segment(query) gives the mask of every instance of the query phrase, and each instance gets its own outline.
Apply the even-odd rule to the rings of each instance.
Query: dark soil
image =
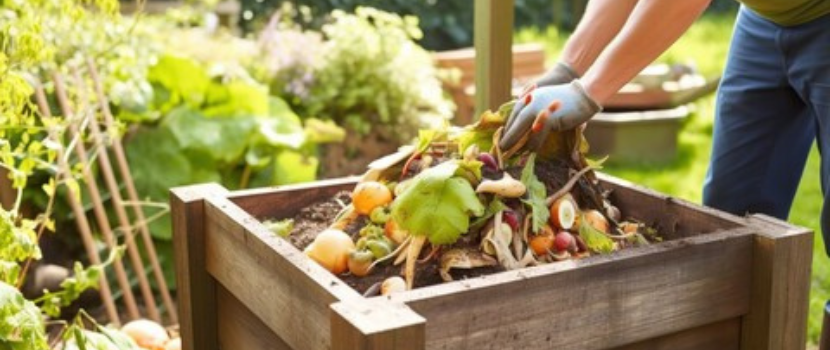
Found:
[[[350,192],[344,191],[329,199],[301,209],[294,217],[294,227],[288,239],[296,247],[300,250],[305,249],[313,241],[317,234],[331,225],[342,208],[350,203]],[[347,273],[337,276],[344,282],[362,294],[368,290],[371,286],[393,276],[402,276],[403,264],[395,266],[390,262],[377,266],[370,275],[359,278]],[[439,273],[440,266],[437,258],[433,258],[428,261],[418,265],[414,287],[421,287],[443,283]],[[488,267],[465,270],[455,269],[450,272],[454,279],[460,279],[471,278],[503,271],[503,267]],[[452,247],[477,246],[480,241],[478,232],[469,234]],[[368,218],[362,216],[344,230],[350,234],[355,241],[357,237],[359,229],[365,225]],[[430,249],[427,244],[422,253],[422,257],[426,256]]]
[[[301,209],[294,217],[294,227],[288,239],[298,249],[303,250],[313,241],[317,234],[330,226],[343,208],[351,202],[349,191],[343,191],[329,199]],[[552,194],[564,185],[573,176],[569,172],[572,166],[563,161],[537,161],[535,171],[537,176],[546,186],[547,193]],[[376,267],[372,273],[367,276],[359,278],[346,273],[337,277],[360,293],[364,293],[374,285],[392,276],[403,276],[403,264],[395,266],[391,261]],[[570,192],[585,209],[602,209],[602,189],[594,180],[592,173],[581,178]],[[418,265],[416,271],[415,288],[443,283],[439,273],[439,258],[433,258]],[[465,270],[456,268],[450,272],[455,280],[481,276],[503,271],[502,266]],[[481,241],[481,234],[476,230],[472,230],[452,246],[442,248],[447,249],[463,247],[478,247]],[[368,218],[362,215],[346,228],[345,232],[349,233],[355,242],[359,237],[359,230],[366,225]],[[517,166],[506,170],[515,178],[520,178],[523,166]],[[509,207],[523,211],[520,200],[505,201]],[[490,178],[498,178],[501,174],[484,172],[484,176]],[[427,244],[423,249],[422,258],[429,254],[431,247]],[[413,160],[410,169],[419,168],[419,160]],[[407,178],[415,174],[407,174]]]

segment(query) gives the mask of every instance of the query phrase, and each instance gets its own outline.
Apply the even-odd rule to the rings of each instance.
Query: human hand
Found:
[[[518,99],[506,124],[499,145],[501,149],[508,150],[519,144],[522,139],[527,137],[526,148],[535,152],[544,142],[551,131],[559,131],[572,129],[587,121],[602,110],[601,106],[588,95],[579,80],[575,80],[567,84],[538,87],[532,86]]]

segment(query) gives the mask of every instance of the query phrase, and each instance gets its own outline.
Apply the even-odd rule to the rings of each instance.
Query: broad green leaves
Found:
[[[0,348],[4,349],[19,350],[43,350],[48,348],[44,322],[39,309],[30,301],[26,300],[23,296],[15,287],[0,281]]]
[[[476,195],[474,190],[468,181],[455,175],[460,166],[454,162],[446,162],[424,171],[412,179],[413,183],[395,200],[392,209],[393,219],[404,229],[415,235],[426,236],[432,244],[451,244],[469,230],[470,216],[479,216],[484,214],[485,208]]]

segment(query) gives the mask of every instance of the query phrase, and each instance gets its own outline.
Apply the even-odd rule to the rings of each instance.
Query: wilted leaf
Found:
[[[586,246],[591,251],[601,253],[611,253],[614,249],[614,242],[603,233],[595,228],[584,220],[581,220],[582,224],[579,229],[579,234]]]

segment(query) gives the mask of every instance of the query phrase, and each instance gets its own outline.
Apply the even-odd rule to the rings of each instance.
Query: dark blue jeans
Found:
[[[824,195],[824,204],[821,216],[821,227],[825,243],[830,243],[830,210],[828,206],[830,179],[830,14],[798,26],[782,27],[759,16],[743,7],[738,16],[726,66],[718,93],[711,160],[703,191],[704,204],[736,214],[762,213],[786,220],[813,141],[817,140],[822,159],[821,166],[821,182]]]

